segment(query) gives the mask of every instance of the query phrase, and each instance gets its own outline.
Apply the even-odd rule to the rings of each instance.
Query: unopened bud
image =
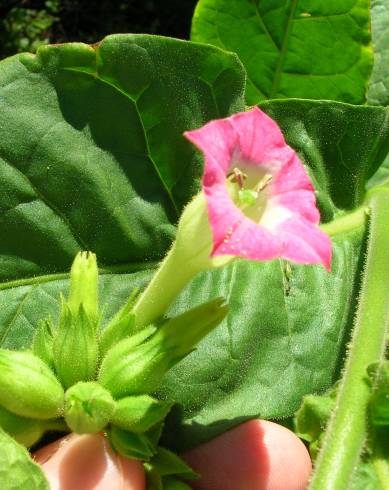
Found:
[[[20,416],[42,419],[56,418],[59,415],[63,407],[63,403],[64,393],[61,385],[49,367],[40,359],[28,351],[12,351],[4,349],[0,349],[0,405],[12,412]]]
[[[100,432],[110,421],[115,409],[115,403],[110,393],[96,382],[80,382],[67,390],[65,394],[65,420],[72,431],[79,434]]]
[[[0,426],[19,443],[27,447],[29,447],[36,443],[43,435],[45,428],[43,421],[29,418],[22,417],[11,412],[0,405]]]
[[[99,375],[99,382],[111,392],[115,398],[121,398],[130,395],[136,395],[150,393],[157,388],[166,372],[183,357],[189,353],[203,337],[213,329],[227,314],[228,309],[223,300],[217,299],[191,310],[164,323],[151,338],[141,345],[134,346],[130,343],[131,339],[125,339],[109,350],[102,363]]]
[[[82,304],[84,310],[92,322],[97,322],[98,316],[98,270],[97,266],[96,255],[90,252],[79,252],[75,258],[70,271],[70,291],[68,301],[69,307],[73,315],[77,315]]]
[[[88,381],[94,379],[96,372],[98,357],[98,350],[97,335],[94,322],[93,323],[81,305],[77,314],[73,314],[67,304],[63,302],[62,307],[60,323],[54,339],[54,361],[56,372],[64,387],[67,388],[80,381]]]
[[[200,341],[205,336],[211,331],[224,319],[228,312],[228,306],[223,298],[217,298],[191,309],[180,315],[167,320],[157,331],[153,337],[153,341],[159,344],[162,350],[168,353],[172,359],[178,360],[190,353]]]
[[[113,424],[123,429],[138,433],[145,432],[156,424],[164,419],[170,410],[172,405],[171,403],[162,402],[148,395],[141,395],[137,396],[126,397],[117,401],[115,413],[112,420]]]

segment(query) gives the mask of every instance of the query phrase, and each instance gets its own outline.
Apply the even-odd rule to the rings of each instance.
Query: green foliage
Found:
[[[22,0],[1,0],[0,5],[0,58],[24,51],[35,51],[40,44],[82,41],[86,43],[94,43],[109,34],[126,32],[133,33],[144,33],[165,35],[178,38],[189,39],[190,21],[197,0],[166,0],[162,2],[155,0],[94,0]]]
[[[24,51],[35,51],[40,45],[49,43],[49,31],[58,20],[57,14],[59,13],[60,4],[60,0],[48,0],[42,3],[42,8],[36,8],[32,4],[30,8],[23,6],[13,6],[0,21],[0,43],[1,45],[0,58],[9,55]],[[26,2],[29,4],[34,2]]]
[[[0,457],[1,461],[0,470],[0,480],[2,490],[17,490],[22,488],[26,490],[49,490],[49,485],[38,465],[33,462],[26,449],[17,443],[13,438],[8,435],[0,428]]]
[[[179,442],[182,446],[193,445],[214,436],[248,417],[281,418],[292,415],[299,406],[303,395],[327,388],[336,380],[351,326],[354,310],[355,292],[359,287],[358,276],[362,258],[361,249],[363,227],[347,229],[341,226],[333,228],[334,251],[331,275],[319,266],[287,265],[281,261],[262,263],[237,262],[222,270],[201,274],[180,296],[172,312],[180,312],[190,300],[192,305],[219,294],[228,299],[230,313],[226,321],[200,344],[200,348],[182,362],[168,374],[163,393],[166,398],[178,400],[183,407],[171,421],[170,432],[179,422],[183,425]],[[360,205],[364,197],[363,186],[374,172],[388,149],[388,128],[381,134],[389,115],[385,109],[349,106],[341,103],[308,101],[275,101],[264,104],[262,108],[279,123],[290,145],[297,150],[311,173],[324,220],[329,221]],[[168,442],[176,444],[177,438],[173,436]]]
[[[235,57],[211,47],[146,36],[111,36],[98,47],[99,62],[96,66],[95,50],[83,45],[42,47],[37,56],[25,55],[3,62],[2,82],[7,88],[1,104],[1,171],[5,192],[0,203],[2,212],[1,273],[1,345],[16,348],[31,344],[32,326],[48,315],[58,318],[58,293],[68,286],[64,276],[76,251],[85,246],[95,251],[103,264],[100,294],[106,319],[113,314],[136,286],[142,288],[151,276],[150,259],[162,258],[174,233],[174,224],[182,207],[194,192],[202,168],[197,154],[180,135],[186,129],[200,126],[204,121],[242,109],[243,73]],[[288,417],[298,408],[302,395],[329,386],[337,376],[351,322],[363,231],[362,226],[343,232],[341,228],[335,233],[333,271],[329,276],[321,267],[288,266],[280,261],[263,264],[238,262],[223,270],[200,275],[181,296],[171,312],[180,312],[219,295],[231,299],[231,313],[226,321],[166,378],[163,395],[181,402],[183,410],[171,419],[180,419],[180,442],[184,447],[209,438],[245,418],[260,415],[266,417]],[[338,103],[306,101],[278,101],[262,106],[281,126],[289,143],[298,151],[313,176],[324,221],[330,221],[361,204],[367,179],[374,173],[387,150],[387,112],[380,108],[354,107]],[[317,349],[319,327],[321,348]]]
[[[367,83],[372,64],[372,53],[370,45],[369,20],[369,0],[346,0],[319,2],[305,0],[301,1],[257,0],[200,0],[194,13],[191,36],[192,40],[209,43],[237,53],[245,66],[248,76],[246,97],[249,106],[266,99],[299,97],[314,99],[329,99],[359,104],[364,102]]]
[[[336,390],[333,391],[325,395],[308,395],[303,398],[302,404],[295,416],[295,431],[298,436],[308,442],[311,457],[315,458],[317,454],[326,426],[335,405]]]
[[[368,104],[388,105],[389,99],[389,65],[388,61],[389,57],[389,4],[388,0],[371,0],[372,35],[374,50],[374,66],[369,86],[368,99]]]

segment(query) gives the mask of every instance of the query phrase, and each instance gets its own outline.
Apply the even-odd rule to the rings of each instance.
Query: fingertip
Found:
[[[76,489],[91,490],[145,490],[146,484],[143,466],[139,461],[123,458],[112,451],[105,437],[98,434],[77,435],[73,434],[41,449],[34,454],[34,459],[41,465],[44,472],[49,481],[51,490],[72,490]]]
[[[191,484],[195,490],[235,490],[239,488],[248,490],[302,490],[306,488],[312,468],[309,455],[304,445],[293,432],[277,424],[261,420],[252,420],[232,429],[213,440],[186,453],[184,457],[191,466],[202,475],[202,479]]]

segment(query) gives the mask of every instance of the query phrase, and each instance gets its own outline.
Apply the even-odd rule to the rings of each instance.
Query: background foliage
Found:
[[[0,59],[18,52],[33,51],[41,44],[77,41],[92,43],[100,40],[108,34],[125,32],[158,34],[187,39],[189,36],[191,17],[197,0],[168,0],[164,1],[154,0],[38,0],[3,0],[0,4]]]

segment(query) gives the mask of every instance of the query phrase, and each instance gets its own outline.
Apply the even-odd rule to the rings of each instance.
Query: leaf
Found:
[[[246,98],[249,106],[266,99],[287,98],[331,99],[357,104],[365,103],[366,88],[372,65],[372,53],[370,45],[369,18],[369,0],[341,0],[328,2],[318,2],[306,0],[264,0],[200,0],[194,13],[191,36],[192,40],[212,44],[237,53],[245,66],[248,76]]]
[[[0,469],[0,487],[4,490],[17,490],[22,488],[24,490],[49,490],[49,485],[40,468],[37,464],[32,461],[26,449],[9,436],[0,428],[0,458],[1,462]]]
[[[389,0],[371,0],[372,37],[374,49],[374,65],[369,85],[368,96],[368,103],[374,105],[388,105],[389,101],[389,66],[388,62],[389,58]]]
[[[93,47],[78,43],[41,47],[36,55],[24,54],[2,61],[0,72],[0,259],[0,345],[13,348],[28,347],[37,322],[51,313],[54,320],[58,317],[58,297],[76,252],[81,249],[96,251],[104,273],[137,271],[151,267],[164,255],[175,233],[174,225],[180,211],[196,190],[202,170],[200,158],[182,136],[183,130],[201,125],[210,118],[221,117],[243,108],[244,72],[236,57],[218,49],[172,39],[141,35],[113,35]],[[127,277],[129,283],[114,290],[107,286],[111,304],[106,309],[113,315],[135,286],[144,286],[147,273]],[[105,284],[100,295],[105,303]],[[109,285],[113,279],[106,276]]]
[[[380,366],[371,366],[372,370],[370,374],[370,379],[374,384],[374,388],[372,396],[370,400],[369,414],[370,416],[370,423],[374,426],[385,426],[389,429],[389,361],[385,360]]]
[[[352,229],[338,229],[333,237],[334,250],[331,274],[319,266],[299,266],[277,261],[262,263],[236,262],[222,270],[201,274],[181,295],[170,314],[180,313],[189,302],[193,306],[216,296],[224,296],[229,304],[230,313],[226,321],[202,341],[198,349],[169,372],[161,393],[164,398],[176,400],[180,407],[173,409],[165,435],[164,444],[180,449],[196,445],[213,437],[248,418],[257,417],[274,419],[289,417],[297,410],[304,395],[324,390],[337,380],[353,318],[355,301],[359,286],[359,269],[363,260],[363,225]],[[324,221],[329,221],[361,205],[364,195],[364,184],[374,173],[387,152],[389,143],[388,111],[382,108],[358,107],[332,102],[296,101],[275,101],[263,104],[262,108],[279,123],[289,144],[299,152],[313,178]]]
[[[67,272],[75,255],[81,249],[97,252],[100,265],[109,266],[119,264],[128,270],[147,260],[161,259],[174,236],[174,225],[182,208],[197,189],[202,169],[199,157],[181,135],[185,129],[199,126],[211,118],[227,116],[231,111],[243,109],[244,72],[236,56],[214,48],[171,39],[142,35],[112,35],[93,47],[78,43],[41,47],[36,55],[24,54],[2,61],[0,76],[0,179],[2,183],[0,198],[0,280],[4,281],[41,275]]]
[[[110,442],[110,443],[114,450],[123,456],[132,459],[147,461],[152,457],[155,452],[155,449],[153,445],[144,434],[138,434],[128,431],[122,430],[114,426],[106,432]]]
[[[184,479],[196,479],[200,476],[191,468],[177,455],[166,449],[162,447],[158,447],[157,452],[153,457],[150,462],[150,463],[158,472],[161,476],[174,475]]]

